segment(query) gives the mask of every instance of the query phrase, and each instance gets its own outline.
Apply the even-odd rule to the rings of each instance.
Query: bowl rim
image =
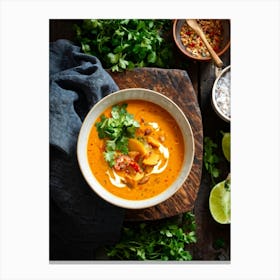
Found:
[[[229,65],[223,69],[219,74],[215,80],[214,85],[213,83],[212,94],[211,102],[214,109],[218,116],[224,120],[224,121],[229,122],[232,120],[222,112],[217,104],[215,96],[216,87],[218,82],[220,79],[226,72],[231,71],[231,65]]]
[[[207,57],[196,57],[191,55],[191,54],[181,47],[180,43],[178,42],[176,34],[177,34],[177,24],[180,20],[181,21],[186,19],[175,19],[173,23],[173,38],[174,40],[176,45],[181,52],[188,57],[195,60],[202,61],[210,61],[212,60],[211,56]],[[217,52],[217,55],[220,56],[224,54],[229,48],[230,44],[230,40],[229,40],[221,51]],[[225,20],[230,21],[229,19],[222,19],[220,20]]]
[[[85,117],[80,130],[77,143],[77,153],[78,163],[83,176],[91,189],[98,195],[106,201],[116,206],[128,209],[141,209],[151,207],[161,203],[165,201],[175,194],[183,185],[187,179],[191,171],[194,161],[195,149],[194,138],[192,128],[185,114],[177,104],[168,97],[156,91],[143,88],[129,88],[127,89],[122,89],[114,92],[104,97],[93,106]],[[96,120],[105,110],[107,108],[113,105],[126,100],[144,100],[155,103],[171,113],[169,108],[165,108],[158,103],[156,99],[152,101],[151,99],[147,100],[151,95],[160,96],[168,106],[175,107],[175,108],[179,114],[173,117],[178,123],[178,118],[183,121],[186,126],[187,131],[182,132],[184,143],[188,140],[188,153],[185,153],[182,166],[179,175],[172,185],[156,196],[142,200],[132,200],[119,197],[113,194],[104,188],[93,175],[87,161],[86,149],[89,133],[92,126]],[[144,93],[143,96],[136,98],[135,95],[139,94],[139,91]],[[123,100],[120,93],[125,94],[126,98]],[[127,98],[128,94],[132,97]],[[181,130],[181,124],[179,124]]]

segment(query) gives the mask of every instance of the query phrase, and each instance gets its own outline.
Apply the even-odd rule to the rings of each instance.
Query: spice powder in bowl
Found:
[[[231,77],[230,66],[227,66],[221,73],[216,80],[213,87],[212,96],[212,103],[215,110],[220,117],[226,121],[229,122],[231,118]]]

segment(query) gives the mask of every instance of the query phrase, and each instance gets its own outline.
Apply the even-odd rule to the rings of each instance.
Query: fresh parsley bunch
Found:
[[[171,20],[150,20],[128,19],[107,20],[97,19],[89,19],[83,21],[82,25],[75,25],[77,41],[81,44],[82,49],[85,53],[97,56],[101,61],[104,67],[118,72],[136,67],[153,66],[162,67],[166,67],[171,60],[170,58],[172,54],[170,45],[165,42],[162,35],[163,31],[170,29],[171,25]]]
[[[113,106],[111,112],[111,116],[112,117],[108,118],[104,115],[101,116],[101,120],[95,124],[100,139],[106,139],[106,146],[104,154],[105,159],[111,168],[115,163],[115,153],[118,151],[124,154],[128,154],[128,139],[134,137],[136,130],[141,125],[135,120],[133,115],[127,112],[127,104],[122,104]]]
[[[194,216],[190,211],[183,214],[182,222],[178,220],[177,217],[164,220],[157,223],[151,223],[145,222],[123,227],[121,241],[114,246],[107,248],[107,254],[111,259],[124,260],[178,260],[185,261],[193,259],[191,253],[186,249],[187,245],[196,242],[196,236],[195,232],[196,226]]]

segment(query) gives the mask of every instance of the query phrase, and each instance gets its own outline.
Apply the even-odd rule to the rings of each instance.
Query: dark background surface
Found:
[[[230,225],[221,225],[214,221],[210,213],[208,203],[210,192],[212,187],[210,177],[203,166],[201,184],[193,212],[194,212],[197,226],[196,235],[197,233],[197,241],[190,249],[194,260],[230,260]],[[211,105],[210,97],[212,89],[216,76],[215,71],[215,67],[212,62],[198,62],[190,60],[181,54],[174,44],[174,52],[175,58],[174,65],[181,69],[186,70],[191,80],[198,97],[203,121],[203,131],[204,137],[209,136],[216,143],[220,145],[221,133],[219,131],[230,132],[230,125],[219,118],[215,113]],[[75,33],[73,29],[73,24],[80,23],[80,20],[50,20],[50,42],[60,39],[68,39],[75,43]],[[221,177],[225,178],[230,169],[230,165],[225,161],[221,161],[219,167],[223,173]],[[230,48],[226,53],[221,56],[225,67],[230,64]],[[172,40],[172,35],[169,39]],[[216,151],[221,150],[221,147]],[[61,250],[65,249],[62,246]]]

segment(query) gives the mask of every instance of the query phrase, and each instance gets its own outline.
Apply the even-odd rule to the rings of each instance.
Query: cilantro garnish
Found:
[[[135,136],[136,129],[140,127],[139,123],[135,120],[133,115],[127,112],[127,104],[123,104],[119,105],[115,105],[112,107],[111,116],[112,117],[108,118],[104,115],[101,116],[100,122],[97,122],[95,125],[97,129],[99,138],[102,139],[106,139],[104,157],[111,168],[115,163],[115,158],[116,152],[120,152],[124,154],[128,154],[128,139]]]

